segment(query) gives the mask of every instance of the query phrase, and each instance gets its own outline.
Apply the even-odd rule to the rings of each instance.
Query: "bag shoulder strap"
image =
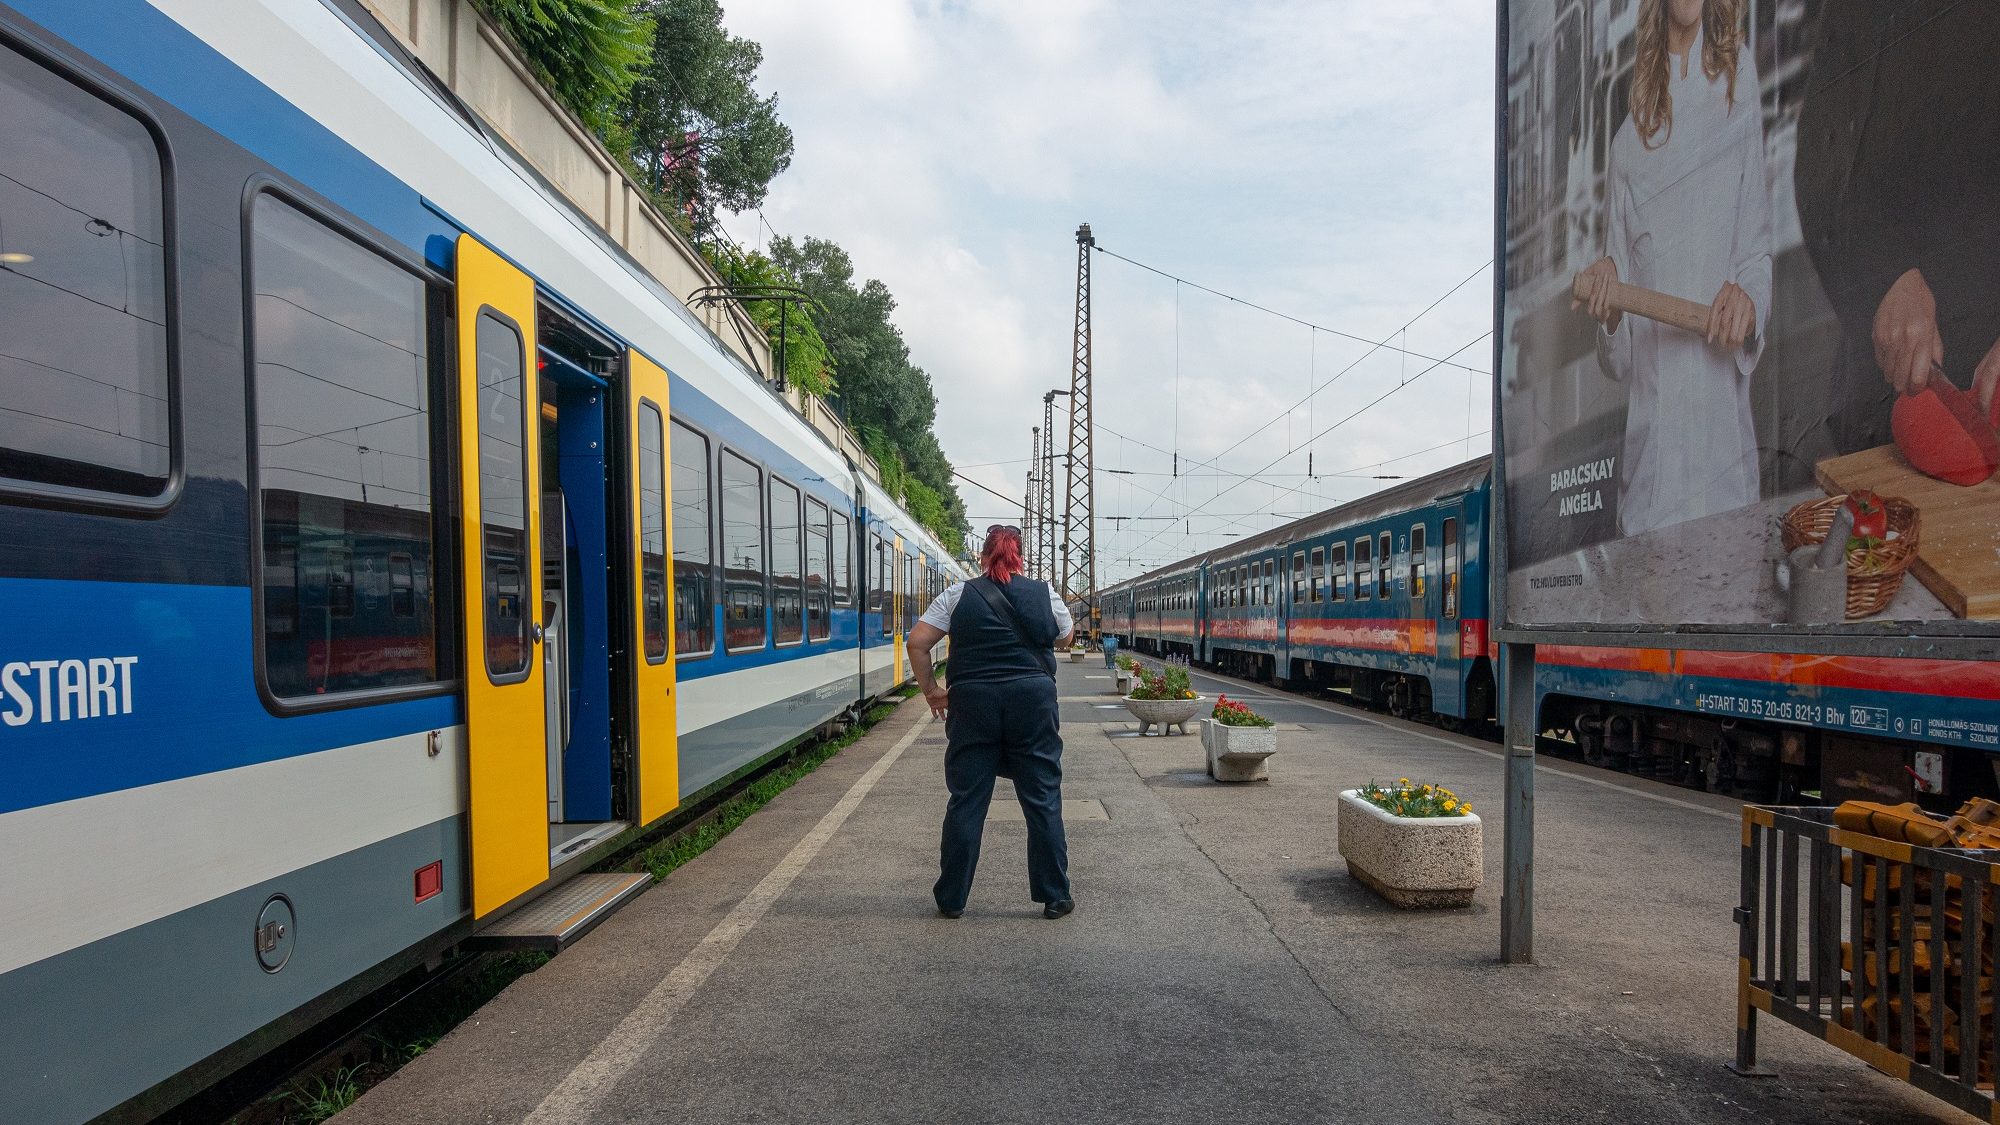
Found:
[[[986,575],[967,580],[967,587],[976,591],[994,613],[1010,627],[1018,640],[1036,656],[1038,664],[1053,678],[1056,674],[1053,668],[1053,654],[1030,640],[1023,624],[1007,596]]]

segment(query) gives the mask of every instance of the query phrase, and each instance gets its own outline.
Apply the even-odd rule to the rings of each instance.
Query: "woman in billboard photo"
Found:
[[[1626,537],[1759,501],[1759,468],[1749,382],[1761,354],[1772,294],[1772,222],[1757,74],[1743,34],[1741,0],[1640,0],[1628,100],[1629,115],[1612,142],[1608,163],[1605,255],[1583,271],[1573,308],[1584,309],[1602,325],[1597,351],[1606,374],[1630,387],[1623,452],[1617,465],[1619,531]],[[1612,301],[1611,283],[1619,282],[1708,304],[1704,327],[1699,333],[1620,311]]]

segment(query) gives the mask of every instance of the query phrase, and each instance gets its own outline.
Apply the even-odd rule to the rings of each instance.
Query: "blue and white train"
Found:
[[[0,1122],[146,1118],[365,991],[431,959],[601,858],[609,847],[906,679],[898,641],[924,599],[961,573],[951,558],[685,310],[436,87],[357,9],[335,0],[9,0],[0,7],[0,698]]]

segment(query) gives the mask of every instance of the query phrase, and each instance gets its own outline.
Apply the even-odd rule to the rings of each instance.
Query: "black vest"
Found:
[[[1033,647],[1026,646],[1005,619],[994,612],[978,589],[967,583],[952,614],[947,674],[950,683],[998,682],[1038,675],[1055,676],[1052,647],[1061,632],[1050,603],[1049,587],[1044,583],[1017,575],[1007,582],[991,584],[1011,605]]]

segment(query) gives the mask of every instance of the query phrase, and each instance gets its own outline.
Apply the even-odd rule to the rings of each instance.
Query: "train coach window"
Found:
[[[667,615],[667,539],[668,531],[664,455],[665,433],[660,410],[654,403],[642,400],[639,405],[639,462],[640,551],[642,603],[640,607],[644,652],[648,663],[663,663],[668,654]]]
[[[805,632],[802,578],[802,542],[799,492],[794,486],[772,477],[769,488],[772,601],[776,643],[781,646],[803,642]]]
[[[1347,584],[1347,544],[1342,542],[1332,544],[1328,551],[1328,600],[1332,602],[1345,601]]]
[[[1377,597],[1385,599],[1390,596],[1392,581],[1392,564],[1393,546],[1391,533],[1384,532],[1379,535],[1376,573]]]
[[[733,651],[763,648],[766,638],[761,470],[747,460],[725,448],[721,458],[721,493],[723,586],[725,610],[724,645]]]
[[[671,422],[671,481],[673,533],[674,642],[677,658],[709,656],[714,648],[711,494],[708,438],[676,419]]]
[[[1292,585],[1291,602],[1295,605],[1303,603],[1306,599],[1306,586],[1305,553],[1301,551],[1293,554],[1291,566],[1291,575]]]
[[[1368,599],[1372,580],[1372,540],[1365,536],[1354,541],[1353,547],[1354,569],[1354,597],[1358,600]]]
[[[884,637],[892,636],[893,630],[890,598],[891,582],[888,545],[878,534],[873,540],[873,552],[871,576],[871,611],[879,615],[879,634]]]
[[[807,631],[810,640],[822,640],[830,637],[831,581],[832,568],[831,525],[829,509],[821,500],[808,497],[806,501],[807,577],[806,583]]]
[[[154,137],[138,119],[0,45],[0,325],[6,326],[0,364],[0,478],[150,498],[163,494],[170,476],[164,195],[161,158]]]
[[[1442,522],[1441,533],[1442,572],[1443,576],[1443,604],[1442,615],[1447,618],[1459,617],[1458,595],[1459,589],[1458,526],[1456,518],[1447,518]]]
[[[475,326],[477,378],[479,507],[484,557],[485,651],[488,674],[496,680],[527,677],[532,646],[529,630],[534,619],[529,551],[527,479],[525,350],[519,330],[490,310],[481,310]]]
[[[1324,571],[1324,549],[1316,547],[1311,551],[1310,572],[1310,600],[1315,603],[1322,602],[1324,595],[1323,587]]]
[[[254,362],[255,485],[262,560],[260,575],[265,684],[276,697],[295,698],[423,684],[442,678],[434,601],[435,531],[432,492],[431,295],[422,279],[276,197],[264,194],[252,206],[250,343]],[[482,317],[476,332],[480,362],[482,519],[485,527],[488,668],[499,677],[524,672],[529,645],[520,565],[526,546],[522,387],[525,376],[520,338],[507,323]],[[485,419],[503,419],[492,433]]]
[[[1274,584],[1275,558],[1266,558],[1262,565],[1262,597],[1265,605],[1274,605]]]
[[[854,545],[849,517],[843,512],[833,512],[832,517],[833,524],[832,541],[832,590],[835,603],[841,606],[853,606],[854,594],[851,582],[851,573],[854,556]]]
[[[1413,599],[1423,597],[1425,593],[1425,577],[1426,529],[1424,525],[1418,524],[1411,528],[1409,540],[1410,563],[1409,568],[1410,595]]]

